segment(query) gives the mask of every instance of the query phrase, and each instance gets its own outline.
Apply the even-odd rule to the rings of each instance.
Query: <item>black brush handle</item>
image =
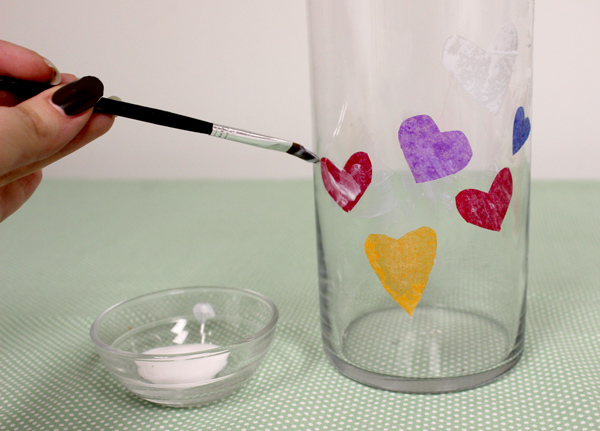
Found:
[[[28,81],[7,76],[0,76],[0,90],[6,91],[16,95],[22,98],[27,99],[32,97],[52,87],[48,82],[40,82]]]
[[[101,98],[94,107],[94,112],[114,115],[163,126],[210,135],[213,130],[213,123],[153,108],[133,104],[108,98]]]
[[[213,130],[213,123],[153,108],[137,105],[108,98],[101,98],[94,107],[95,112],[119,116],[144,122],[189,131],[210,135]],[[6,91],[25,99],[30,98],[52,87],[49,83],[34,82],[6,76],[0,76],[0,90]]]

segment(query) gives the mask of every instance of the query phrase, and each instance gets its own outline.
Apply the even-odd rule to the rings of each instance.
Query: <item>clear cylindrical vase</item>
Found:
[[[469,389],[496,379],[517,363],[523,351],[528,258],[528,233],[531,145],[533,0],[484,1],[480,0],[308,0],[314,133],[317,151],[321,159],[314,172],[322,333],[326,354],[340,372],[362,383],[387,390],[418,393],[435,393]]]

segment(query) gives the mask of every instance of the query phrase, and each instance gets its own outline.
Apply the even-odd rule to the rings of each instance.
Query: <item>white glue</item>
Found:
[[[211,304],[199,303],[194,306],[193,311],[194,315],[200,324],[201,343],[185,344],[177,344],[149,349],[142,353],[152,355],[168,355],[197,354],[192,358],[183,356],[168,360],[136,361],[139,375],[152,383],[166,385],[177,385],[181,387],[191,387],[201,385],[212,379],[226,366],[229,352],[203,356],[196,355],[203,351],[218,348],[218,345],[204,342],[205,338],[205,323],[216,315]],[[185,339],[180,337],[184,332],[185,321],[180,320],[174,328],[179,336],[173,341],[182,343]]]

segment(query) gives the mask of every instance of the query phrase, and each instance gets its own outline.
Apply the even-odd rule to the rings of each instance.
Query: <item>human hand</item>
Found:
[[[35,52],[8,42],[0,41],[0,75],[5,75],[26,80],[68,85],[59,85],[25,101],[20,101],[18,97],[6,92],[0,91],[0,222],[16,211],[33,193],[42,179],[42,168],[82,147],[107,132],[115,121],[113,116],[93,113],[91,108],[102,95],[103,87],[99,80],[89,77],[78,80],[73,75],[61,74],[52,64]]]

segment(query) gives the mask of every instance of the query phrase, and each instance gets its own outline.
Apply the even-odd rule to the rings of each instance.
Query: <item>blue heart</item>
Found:
[[[519,107],[517,110],[514,121],[513,134],[513,155],[517,153],[525,143],[530,135],[531,127],[530,119],[525,117],[524,107]]]

